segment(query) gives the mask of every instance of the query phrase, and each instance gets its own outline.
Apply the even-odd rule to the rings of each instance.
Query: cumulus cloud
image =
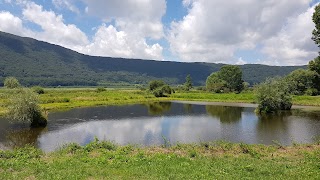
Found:
[[[188,7],[188,14],[180,21],[172,23],[169,31],[168,40],[170,44],[170,48],[172,52],[185,61],[231,62],[235,62],[233,54],[236,50],[250,50],[255,48],[257,43],[276,36],[286,22],[288,17],[293,17],[304,12],[309,6],[309,0],[269,0],[265,1],[251,0],[235,0],[230,3],[229,1],[211,0],[184,0],[183,4]]]
[[[53,11],[49,11],[43,10],[43,7],[32,2],[28,3],[24,9],[22,13],[24,18],[25,19],[40,26],[42,30],[41,32],[37,32],[35,38],[41,40],[47,41],[56,44],[60,45],[76,50],[80,47],[86,45],[88,42],[87,36],[78,28],[74,24],[70,24],[66,25],[63,21],[64,21],[62,15],[56,15]]]
[[[0,31],[7,32],[9,32],[16,35],[25,36],[31,35],[32,33],[28,30],[23,27],[22,21],[20,18],[16,17],[12,14],[9,12],[5,11],[1,11],[0,14]]]
[[[115,0],[110,0],[106,1],[102,0],[83,0],[87,6],[86,11],[89,15],[97,16],[97,17],[101,18],[106,22],[115,21],[117,27],[126,32],[144,37],[149,37],[154,39],[158,39],[163,37],[163,26],[161,20],[166,11],[166,0],[121,0],[123,1]]]
[[[312,15],[314,11],[314,7],[310,7],[307,11],[296,16],[290,17],[287,21],[286,25],[282,27],[281,31],[277,35],[272,37],[264,42],[264,47],[261,51],[269,56],[270,61],[278,61],[282,65],[286,64],[297,65],[302,65],[306,64],[315,57],[317,56],[317,47],[311,39],[311,32],[314,27],[314,23],[312,21]]]
[[[158,59],[162,59],[162,52],[163,48],[158,44],[148,45],[144,38],[137,37],[129,34],[123,31],[118,31],[114,26],[110,25],[108,27],[104,24],[98,28],[96,33],[93,38],[93,41],[82,50],[83,53],[88,54],[102,56],[122,57],[133,58],[137,58]]]

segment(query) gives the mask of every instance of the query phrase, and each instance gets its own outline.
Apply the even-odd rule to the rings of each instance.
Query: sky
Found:
[[[0,0],[0,31],[6,32],[25,37],[29,37],[55,44],[71,49],[84,54],[99,56],[147,59],[165,61],[222,63],[231,64],[261,64],[286,66],[293,65],[304,65],[317,56],[319,49],[311,39],[312,31],[314,27],[312,20],[312,15],[319,0],[235,0],[231,1],[213,0],[34,0]]]

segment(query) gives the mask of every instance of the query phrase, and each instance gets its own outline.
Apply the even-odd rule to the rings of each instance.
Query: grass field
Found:
[[[300,145],[296,145],[289,147],[283,147],[279,145],[270,146],[262,145],[237,144],[222,142],[196,144],[180,144],[170,147],[148,147],[118,146],[108,142],[103,142],[95,141],[83,147],[73,144],[53,153],[45,154],[39,150],[32,147],[27,147],[18,149],[11,151],[0,151],[0,179],[242,179],[320,179],[320,144]]]
[[[97,106],[106,105],[115,105],[132,104],[149,102],[160,101],[180,100],[185,101],[197,101],[220,102],[255,103],[255,97],[253,92],[243,92],[239,94],[232,93],[218,94],[202,91],[180,92],[173,93],[168,97],[157,98],[149,92],[135,89],[107,89],[106,91],[98,92],[97,93],[96,88],[45,88],[45,94],[40,94],[40,99],[41,107],[47,110],[52,110],[67,109],[79,107]],[[320,106],[320,96],[293,96],[293,104],[298,105]],[[0,114],[4,114],[5,112],[4,104],[7,100],[8,95],[10,91],[6,89],[0,89]]]

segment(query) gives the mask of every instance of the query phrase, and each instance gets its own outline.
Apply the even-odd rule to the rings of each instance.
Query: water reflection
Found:
[[[145,104],[148,108],[148,110],[149,114],[154,115],[160,115],[171,109],[171,102],[155,102],[151,103]]]
[[[240,120],[242,115],[243,107],[237,107],[219,106],[213,106],[207,105],[206,108],[207,113],[212,116],[218,118],[221,122],[222,123],[232,123]]]
[[[179,142],[185,143],[205,141],[225,140],[235,142],[257,143],[272,144],[274,139],[285,145],[295,142],[312,142],[314,137],[320,136],[320,120],[313,115],[303,114],[298,111],[265,116],[257,116],[254,112],[254,108],[250,107],[239,107],[217,106],[161,102],[153,103],[138,105],[100,107],[75,109],[64,112],[57,112],[49,114],[49,123],[47,128],[43,129],[30,129],[28,125],[24,124],[9,124],[4,121],[0,121],[0,148],[10,148],[20,146],[27,144],[32,144],[46,151],[51,151],[58,148],[64,144],[74,142],[84,145],[90,142],[96,137],[102,140],[110,140],[120,144],[137,144],[148,145],[163,144],[163,135],[173,144]]]

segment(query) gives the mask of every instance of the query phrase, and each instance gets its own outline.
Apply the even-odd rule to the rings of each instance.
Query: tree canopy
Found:
[[[206,84],[207,90],[217,92],[226,91],[232,91],[241,92],[243,89],[242,70],[238,66],[232,65],[226,65],[222,67],[221,67],[220,71],[211,74],[207,79]]]
[[[315,28],[312,33],[312,40],[314,40],[315,44],[317,44],[319,48],[320,46],[320,4],[318,4],[315,8],[315,12],[313,14],[312,19],[315,24]]]

